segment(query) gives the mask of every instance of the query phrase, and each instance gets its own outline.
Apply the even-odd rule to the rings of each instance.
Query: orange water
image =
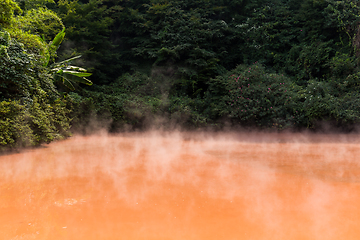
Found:
[[[282,239],[360,239],[360,143],[356,137],[338,136],[277,135],[273,136],[259,134],[255,135],[235,134],[225,137],[221,135],[202,137],[198,134],[191,137],[178,134],[162,134],[149,133],[112,136],[74,137],[68,140],[51,144],[41,148],[14,154],[0,156],[0,239],[47,239],[108,240],[112,239],[141,240],[181,240]]]

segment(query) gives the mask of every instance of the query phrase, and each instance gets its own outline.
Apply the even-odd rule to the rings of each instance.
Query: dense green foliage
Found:
[[[217,101],[213,101],[211,109],[216,112],[218,116],[226,115],[230,118],[247,125],[253,126],[285,128],[295,124],[298,120],[297,103],[297,93],[300,88],[295,84],[291,82],[289,78],[282,75],[266,72],[264,68],[259,64],[255,64],[249,67],[241,65],[230,73],[216,78],[210,83],[210,91],[214,96],[211,97],[212,101],[217,98]]]
[[[59,93],[50,74],[48,69],[43,67],[45,59],[49,54],[48,44],[45,43],[45,39],[41,39],[37,33],[48,32],[49,26],[43,18],[37,13],[42,12],[50,13],[49,10],[39,9],[23,9],[23,15],[14,15],[14,11],[8,12],[7,21],[1,24],[0,35],[0,129],[0,150],[21,147],[32,146],[57,139],[61,139],[70,135],[70,119],[69,115],[70,111],[66,106],[66,101]],[[17,5],[14,1],[3,1],[1,6],[5,9],[17,9],[21,12]],[[51,14],[56,21],[61,21],[53,11]]]
[[[319,129],[324,124],[343,130],[352,130],[360,121],[359,67],[360,47],[360,2],[353,0],[253,0],[194,0],[147,0],[0,0],[0,74],[1,125],[0,146],[27,146],[51,141],[68,135],[70,125],[75,130],[85,133],[100,126],[113,131],[138,128],[142,129],[150,127],[172,128],[178,126],[190,128],[206,127],[221,128],[226,125],[266,129]],[[95,84],[89,88],[78,83]]]
[[[296,84],[288,76],[267,72],[259,63],[249,66],[242,65],[223,76],[219,76],[212,80],[210,84],[210,89],[212,105],[210,109],[219,116],[228,116],[231,120],[244,126],[251,126],[261,128],[274,128],[278,129],[306,127],[319,127],[317,124],[326,122],[336,124],[333,126],[348,130],[360,121],[360,107],[359,103],[358,82],[353,80],[354,76],[351,78],[354,85],[349,86],[347,81],[346,86],[340,83],[320,81],[313,79],[308,81],[306,86],[303,87]],[[346,80],[351,80],[349,76]]]

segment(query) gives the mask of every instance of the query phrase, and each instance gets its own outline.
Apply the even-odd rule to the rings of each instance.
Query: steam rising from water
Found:
[[[302,134],[283,135],[255,134],[211,135],[149,132],[145,134],[128,134],[112,136],[107,135],[84,137],[77,136],[68,140],[51,144],[43,148],[0,157],[0,239],[197,239],[356,239],[360,234],[360,168],[358,158],[360,150],[357,136],[306,135]]]

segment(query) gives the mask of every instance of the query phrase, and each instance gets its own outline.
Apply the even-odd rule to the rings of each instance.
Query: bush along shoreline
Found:
[[[0,150],[6,150],[33,146],[69,137],[73,133],[87,134],[103,128],[110,132],[139,131],[152,129],[171,130],[179,129],[186,130],[197,130],[201,129],[214,131],[234,129],[268,131],[301,131],[306,129],[313,131],[323,130],[324,126],[338,132],[348,132],[355,131],[360,119],[360,94],[356,92],[339,94],[339,88],[335,91],[331,90],[333,82],[311,80],[304,86],[297,85],[288,76],[267,71],[265,67],[257,63],[252,65],[240,65],[234,69],[210,80],[208,89],[203,97],[194,98],[153,91],[154,78],[138,73],[124,76],[111,86],[92,86],[88,89],[80,89],[76,92],[64,92],[52,101],[47,97],[39,98],[35,97],[26,103],[22,100],[4,100],[0,102]],[[127,84],[123,84],[126,78]]]
[[[360,121],[360,1],[309,0],[299,1],[267,0],[249,1],[203,1],[175,0],[170,2],[155,0],[146,1],[88,0],[7,0],[0,3],[0,32],[0,151],[4,151],[36,146],[69,137],[73,133],[88,134],[103,128],[112,133],[124,131],[144,131],[150,129],[174,130],[173,129],[214,131],[227,130],[291,131],[319,131],[356,132]]]

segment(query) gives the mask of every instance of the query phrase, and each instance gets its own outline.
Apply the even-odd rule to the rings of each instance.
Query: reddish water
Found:
[[[76,137],[65,141],[54,143],[40,149],[30,150],[22,153],[0,156],[0,239],[105,240],[179,240],[284,239],[360,239],[360,143],[356,137],[329,136],[281,135],[240,135],[227,138],[221,136],[184,138],[177,134],[162,135],[151,134],[139,135]]]

